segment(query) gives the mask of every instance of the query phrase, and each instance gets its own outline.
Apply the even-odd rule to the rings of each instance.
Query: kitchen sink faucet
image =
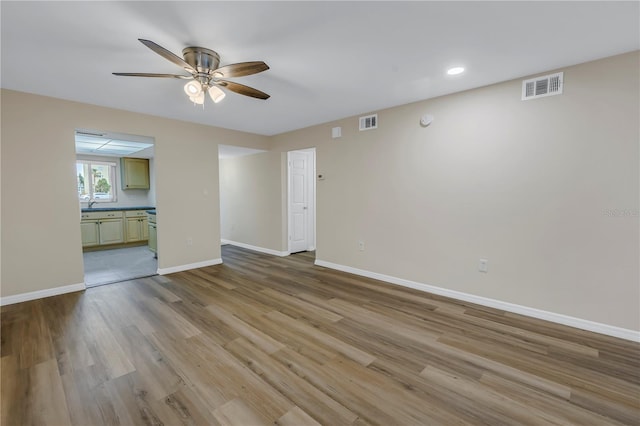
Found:
[[[92,208],[92,207],[96,202],[96,200],[92,200],[90,199],[88,203],[88,208]]]

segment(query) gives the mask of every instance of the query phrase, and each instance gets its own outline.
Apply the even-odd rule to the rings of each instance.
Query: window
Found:
[[[116,202],[116,187],[115,183],[116,167],[116,163],[110,162],[104,162],[79,160],[76,162],[77,186],[77,190],[80,201],[89,202],[89,201],[102,202]]]

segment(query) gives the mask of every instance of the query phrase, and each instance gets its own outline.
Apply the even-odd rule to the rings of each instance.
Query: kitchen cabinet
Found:
[[[149,166],[149,160],[141,158],[133,158],[123,157],[121,160],[121,185],[123,190],[136,189],[150,189]]]
[[[100,242],[99,237],[99,222],[96,220],[86,221],[82,220],[81,223],[82,247],[87,247],[99,245]]]
[[[146,241],[149,237],[147,215],[145,211],[139,210],[125,211],[126,223],[126,242]]]
[[[148,244],[149,250],[157,254],[157,231],[156,218],[156,214],[148,214]]]
[[[122,211],[110,211],[108,212],[90,212],[81,214],[81,225],[82,243],[83,247],[102,245],[124,243],[123,225],[124,225]]]
[[[122,243],[124,242],[123,227],[123,218],[117,219],[104,219],[100,220],[99,227],[100,243],[101,245]]]
[[[149,250],[155,253],[157,253],[157,226],[154,222],[154,224],[149,224],[149,233],[148,244]]]

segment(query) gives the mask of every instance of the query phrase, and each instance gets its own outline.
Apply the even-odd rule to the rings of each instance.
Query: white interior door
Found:
[[[315,172],[314,155],[314,151],[292,151],[288,153],[289,187],[289,252],[293,253],[302,251],[313,250],[315,245],[315,216],[314,212],[315,208],[314,178]]]

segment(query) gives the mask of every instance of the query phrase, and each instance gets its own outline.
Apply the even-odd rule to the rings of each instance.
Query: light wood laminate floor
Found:
[[[158,276],[93,288],[86,291],[1,308],[1,425],[99,425],[106,424],[195,425],[359,425],[554,424],[599,425],[640,423],[640,348],[637,344],[465,303],[314,266],[312,253],[279,258],[225,245],[223,253],[224,264],[165,276]]]

